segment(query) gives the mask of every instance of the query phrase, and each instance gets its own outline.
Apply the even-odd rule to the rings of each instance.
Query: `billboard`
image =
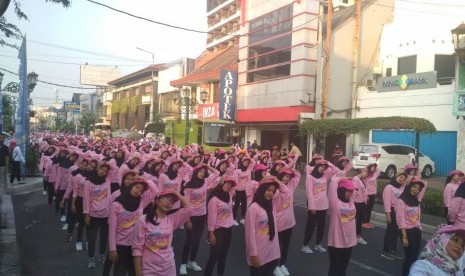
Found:
[[[108,82],[117,79],[121,76],[121,70],[117,67],[103,66],[93,65],[80,65],[80,84],[87,85],[104,86],[108,86]]]
[[[206,104],[198,105],[198,110],[197,114],[198,119],[218,119],[219,117],[218,111],[219,107],[219,104],[217,103],[209,103],[211,104]]]
[[[237,71],[221,69],[220,80],[219,103],[219,118],[225,120],[234,121],[235,119],[236,103],[237,77],[238,76]]]
[[[79,112],[80,108],[80,104],[74,103],[76,102],[64,102],[65,111],[74,111],[78,110]]]

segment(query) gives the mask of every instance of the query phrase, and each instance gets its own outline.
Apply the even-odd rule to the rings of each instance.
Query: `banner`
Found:
[[[237,71],[227,70],[221,69],[220,80],[219,103],[219,118],[224,120],[235,121],[236,101],[237,79],[237,75],[238,77]]]
[[[217,103],[212,103],[210,104],[206,104],[198,105],[197,113],[198,119],[218,119],[219,117],[219,104]]]

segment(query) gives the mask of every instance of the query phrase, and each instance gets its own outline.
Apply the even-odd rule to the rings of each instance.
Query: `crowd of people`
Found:
[[[286,263],[293,230],[296,224],[294,213],[294,193],[301,179],[301,173],[295,169],[300,154],[275,154],[271,151],[241,146],[210,152],[195,144],[179,147],[143,139],[139,141],[117,138],[92,139],[84,136],[57,134],[43,134],[38,140],[42,154],[39,165],[44,177],[44,195],[48,195],[48,203],[56,212],[67,232],[65,242],[75,241],[76,251],[88,250],[88,269],[95,268],[97,262],[103,263],[103,275],[142,275],[187,275],[188,270],[204,271],[204,275],[214,275],[215,265],[217,275],[228,275],[226,265],[234,227],[244,230],[247,262],[251,275],[291,275]],[[377,190],[377,180],[380,174],[376,164],[371,164],[351,174],[352,164],[348,158],[341,156],[333,163],[316,153],[305,169],[305,185],[307,201],[307,217],[301,250],[304,254],[312,254],[314,250],[329,254],[329,275],[345,275],[354,246],[367,244],[362,230],[375,227],[370,221]],[[391,260],[404,258],[401,275],[434,275],[419,273],[432,265],[445,272],[444,275],[463,275],[462,255],[465,244],[465,204],[465,185],[460,185],[464,180],[462,171],[452,171],[444,191],[445,209],[450,225],[440,228],[421,254],[421,202],[427,186],[414,165],[408,165],[392,179],[382,192],[387,226],[381,257]],[[184,240],[180,265],[176,266],[172,245],[173,231],[178,228],[185,228],[185,236],[176,236]],[[205,227],[210,248],[208,261],[203,268],[196,260]],[[403,244],[404,256],[398,252],[398,239]],[[314,246],[309,245],[316,227],[316,241]],[[98,255],[94,254],[99,232]],[[82,243],[85,229],[87,246]],[[327,247],[322,243],[327,232]],[[329,227],[325,229],[326,218],[329,217]]]

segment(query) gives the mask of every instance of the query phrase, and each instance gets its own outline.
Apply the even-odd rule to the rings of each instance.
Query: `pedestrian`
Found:
[[[10,178],[10,185],[13,185],[14,179],[16,176],[19,185],[20,184],[24,184],[24,183],[21,179],[21,169],[20,171],[21,164],[25,164],[25,160],[20,148],[17,144],[16,140],[11,138],[10,143],[9,150],[12,160],[12,170]]]
[[[295,158],[294,167],[299,164],[302,156],[302,154],[300,150],[295,144],[296,143],[290,143],[290,146],[291,148],[288,155],[294,156]]]
[[[176,275],[176,269],[173,249],[171,245],[173,237],[173,231],[185,223],[189,218],[192,212],[189,201],[176,190],[162,190],[155,200],[153,207],[147,215],[141,216],[136,224],[133,234],[132,252],[136,274],[138,276],[167,276]],[[178,212],[170,213],[174,205],[179,200],[182,207]]]
[[[280,257],[277,268],[285,276],[291,275],[286,265],[287,259],[292,233],[296,223],[294,212],[294,193],[299,183],[301,177],[299,172],[289,167],[287,167],[277,175],[277,179],[283,182],[287,187],[289,191],[287,194],[283,194],[279,193],[277,196],[276,203],[277,207],[276,216],[277,221],[276,226],[278,234],[280,250]]]
[[[401,232],[402,239],[405,255],[402,267],[402,276],[406,276],[409,275],[409,271],[412,264],[414,263],[418,256],[421,244],[421,214],[419,196],[420,192],[426,185],[421,179],[414,178],[407,185],[397,201],[395,208],[397,224]]]
[[[254,140],[251,146],[252,149],[257,149],[258,145],[257,140]]]
[[[366,190],[366,178],[368,174],[368,167],[363,167],[365,168],[358,169],[358,173],[352,178],[355,186],[354,197],[354,202],[356,209],[356,225],[357,243],[363,245],[368,245],[364,238],[363,240],[362,233],[362,225],[366,215],[366,209],[368,198]]]
[[[42,173],[43,177],[43,195],[47,195],[50,183],[49,184],[48,178],[45,174],[46,168],[50,166],[53,157],[57,154],[58,154],[58,148],[54,146],[47,146],[46,150],[42,153],[41,158],[39,164],[39,169]],[[51,204],[51,200],[50,203],[48,204]]]
[[[8,147],[4,144],[4,139],[5,139],[4,135],[0,135],[0,181],[1,185],[4,185],[5,189],[7,188],[7,184],[8,184],[7,180],[7,176],[10,162],[9,153]]]
[[[420,254],[419,260],[415,261],[415,262],[410,269],[409,275],[413,276],[417,275],[434,276],[463,275],[463,262],[462,257],[465,247],[465,229],[458,228],[450,225],[448,225],[438,229],[431,239],[428,242]]]
[[[252,202],[246,214],[245,225],[246,255],[250,270],[250,275],[253,276],[261,275],[266,276],[276,275],[281,272],[276,270],[280,256],[279,241],[277,236],[276,219],[276,210],[277,206],[275,200],[275,196],[279,188],[279,193],[287,194],[288,190],[286,186],[274,177],[266,177],[260,181],[259,186],[256,191]]]
[[[208,202],[208,216],[207,221],[208,235],[208,239],[210,246],[210,254],[205,269],[204,276],[211,276],[214,268],[217,263],[217,275],[225,275],[226,258],[232,237],[233,215],[233,197],[235,192],[236,182],[236,178],[232,176],[228,176],[223,178],[217,186],[211,192]]]
[[[244,157],[243,159],[238,162],[238,167],[235,171],[235,176],[238,182],[237,183],[234,200],[233,216],[234,220],[233,223],[236,227],[239,223],[244,224],[247,207],[247,198],[246,189],[250,184],[252,180],[252,170],[256,164],[255,161],[248,157]],[[239,220],[236,220],[237,212],[239,210],[239,206],[241,210]]]
[[[75,170],[71,172],[72,178],[70,185],[71,185],[73,190],[72,192],[71,211],[74,215],[71,217],[76,220],[70,220],[68,228],[68,233],[73,231],[76,222],[78,223],[76,241],[75,247],[76,251],[83,251],[82,239],[85,223],[84,225],[83,202],[85,179],[84,174],[88,168],[93,168],[89,165],[89,161],[86,159],[82,159],[79,164],[79,167]]]
[[[448,221],[453,225],[458,228],[465,229],[465,179],[458,187],[452,200],[450,206],[448,210]]]
[[[111,203],[109,219],[109,259],[114,265],[114,276],[135,275],[135,271],[131,248],[133,235],[134,226],[141,216],[145,207],[149,205],[158,192],[158,190],[152,182],[151,187],[145,179],[139,178],[131,184]],[[141,196],[146,194],[148,196]]]
[[[384,188],[382,196],[383,200],[383,204],[386,217],[386,229],[384,237],[383,249],[381,253],[381,256],[389,260],[402,259],[402,256],[398,253],[397,248],[398,241],[399,237],[399,231],[396,219],[396,215],[395,208],[398,197],[400,196],[404,189],[405,181],[407,177],[406,173],[402,172],[393,177],[390,181]]]
[[[355,219],[356,210],[352,196],[355,188],[353,180],[345,178],[343,178],[335,185],[330,185],[329,190],[329,200],[329,210],[330,218],[328,233],[329,268],[328,276],[345,276],[348,265],[350,261],[351,255],[353,248],[357,243]]]
[[[305,186],[306,184],[307,208],[307,219],[301,251],[307,254],[312,254],[313,252],[309,245],[309,243],[312,238],[315,227],[316,225],[317,231],[316,244],[314,249],[323,253],[327,251],[322,245],[327,210],[329,206],[328,204],[327,185],[328,181],[337,170],[333,164],[325,160],[321,160],[312,168],[308,165],[305,172],[307,172]]]
[[[344,154],[340,145],[336,144],[332,152],[331,159],[331,160],[335,165],[338,162],[339,158],[343,156]]]
[[[71,179],[71,171],[72,171],[71,167],[75,165],[78,160],[78,153],[72,152],[63,160],[59,164],[57,171],[55,186],[56,203],[58,204],[60,221],[65,223],[62,229],[66,231],[68,227],[67,220],[67,216],[66,211],[70,211],[65,209],[65,204],[66,200],[64,197]]]
[[[182,261],[180,267],[180,275],[187,275],[187,268],[197,271],[201,271],[203,269],[197,264],[196,259],[206,220],[207,204],[206,205],[207,194],[207,190],[210,184],[218,178],[219,172],[215,169],[202,163],[194,168],[192,176],[189,182],[187,182],[181,191],[189,201],[192,209],[190,220],[191,227],[186,227],[186,238],[183,249],[182,256]]]
[[[367,202],[365,216],[362,225],[363,228],[370,229],[375,227],[371,222],[371,216],[377,192],[377,187],[378,183],[377,180],[381,173],[376,163],[374,163],[367,166],[367,175],[365,179],[366,184]]]
[[[110,189],[111,174],[112,168],[108,163],[100,163],[96,171],[92,172],[86,176],[86,182],[84,188],[83,206],[84,220],[87,227],[88,255],[89,259],[88,264],[88,268],[95,268],[96,264],[94,255],[95,253],[95,245],[97,238],[97,232],[100,233],[99,238],[100,242],[99,249],[100,256],[98,260],[100,262],[104,262],[108,239],[108,219],[111,200]]]
[[[447,224],[453,224],[447,218],[449,210],[451,206],[451,202],[459,185],[461,182],[464,175],[464,173],[458,170],[452,170],[448,175],[446,179],[445,187],[443,192],[444,208],[445,215],[447,220]]]

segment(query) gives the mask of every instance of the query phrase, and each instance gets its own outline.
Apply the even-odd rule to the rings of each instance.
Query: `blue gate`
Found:
[[[420,138],[420,151],[432,158],[435,163],[435,175],[440,176],[446,176],[450,170],[456,169],[456,156],[457,132],[451,131],[440,131],[433,133],[421,133]],[[372,139],[373,143],[392,143],[403,144],[415,147],[415,132],[411,131],[400,131],[378,130],[372,130]]]

